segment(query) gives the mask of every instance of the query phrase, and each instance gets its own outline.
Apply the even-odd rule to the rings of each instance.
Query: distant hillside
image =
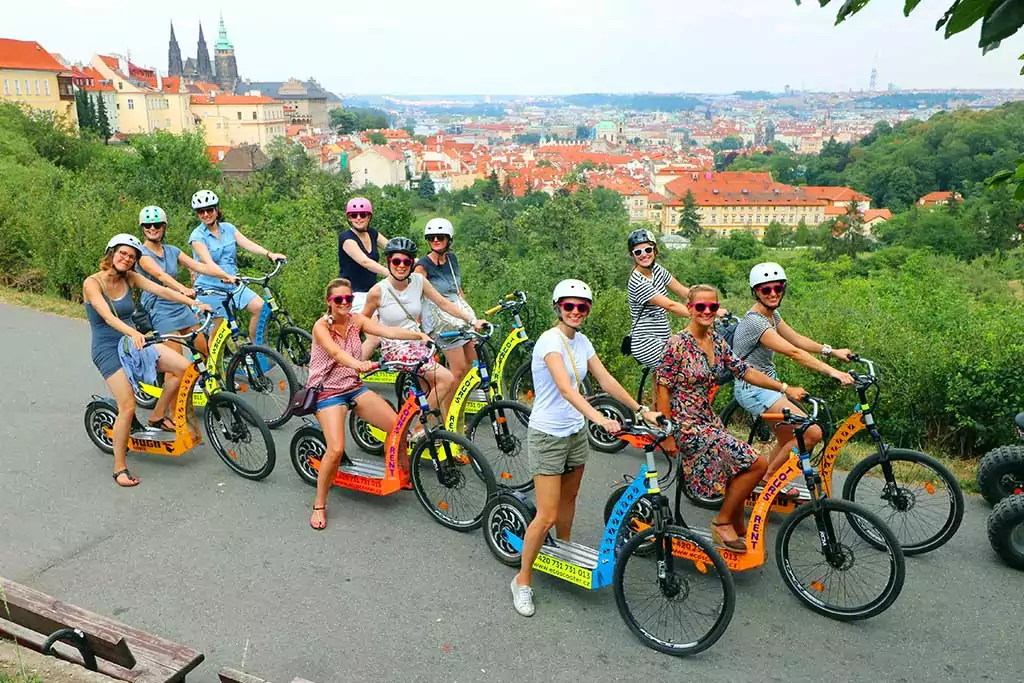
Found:
[[[610,94],[588,93],[584,94],[569,95],[562,97],[563,101],[573,105],[589,107],[600,106],[607,106],[622,110],[647,111],[680,111],[693,109],[706,106],[705,102],[689,96],[645,94]]]
[[[932,108],[936,107],[949,108],[951,102],[975,101],[982,98],[982,94],[975,92],[939,92],[931,93],[893,92],[874,96],[860,97],[855,100],[855,106],[862,107],[888,109],[905,109]]]

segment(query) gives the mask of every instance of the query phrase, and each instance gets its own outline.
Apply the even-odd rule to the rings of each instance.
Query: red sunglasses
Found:
[[[389,260],[390,264],[396,267],[403,266],[407,267],[411,266],[415,262],[409,258],[396,257]]]
[[[354,294],[349,294],[345,295],[335,295],[327,298],[327,300],[337,305],[351,305],[354,300]]]
[[[368,212],[353,212],[346,214],[351,218],[368,218],[372,216],[372,213]]]
[[[697,303],[692,303],[687,305],[692,308],[699,313],[703,313],[706,309],[707,310],[713,313],[717,312],[720,308],[720,304],[716,302],[712,303],[699,302]]]
[[[765,285],[758,288],[758,290],[762,295],[767,296],[771,294],[781,294],[785,292],[786,286],[785,284],[777,284],[775,285]]]
[[[591,308],[590,303],[580,303],[564,302],[560,304],[563,311],[570,313],[577,309],[582,314],[587,314]]]

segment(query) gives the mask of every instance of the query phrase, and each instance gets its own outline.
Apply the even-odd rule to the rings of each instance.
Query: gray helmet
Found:
[[[628,250],[631,250],[639,244],[648,243],[653,243],[656,247],[657,243],[656,238],[652,232],[646,229],[637,229],[630,233],[627,239]]]
[[[406,237],[394,237],[388,241],[384,249],[384,255],[387,257],[395,253],[402,253],[407,255],[411,258],[415,259],[417,254],[417,247],[414,241]]]
[[[140,240],[132,234],[120,233],[111,238],[108,242],[105,251],[109,252],[119,246],[128,246],[133,248],[136,252],[137,258],[141,258],[142,252],[142,244]]]

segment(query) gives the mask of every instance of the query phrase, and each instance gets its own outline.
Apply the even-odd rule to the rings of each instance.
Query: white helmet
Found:
[[[167,223],[167,216],[163,209],[157,206],[147,206],[140,211],[139,218],[139,225],[165,223]]]
[[[749,284],[752,289],[764,283],[780,281],[784,282],[788,280],[782,266],[773,262],[764,262],[753,267],[749,275]]]
[[[204,208],[213,207],[219,205],[219,199],[214,192],[207,190],[200,190],[193,195],[191,201],[191,206],[193,210],[198,210]]]
[[[426,223],[424,232],[424,236],[428,237],[432,235],[444,235],[451,239],[454,237],[454,229],[453,225],[448,219],[442,218],[433,218]]]
[[[560,282],[555,286],[552,296],[552,303],[556,303],[561,299],[570,297],[584,299],[593,303],[593,297],[590,287],[585,283],[580,280],[574,279],[568,279]]]
[[[135,249],[137,253],[137,257],[141,257],[142,253],[142,243],[138,238],[130,234],[122,233],[116,235],[109,240],[106,247],[106,252],[123,245],[129,246]]]

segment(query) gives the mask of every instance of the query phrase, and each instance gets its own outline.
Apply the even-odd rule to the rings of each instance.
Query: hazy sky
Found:
[[[872,66],[877,66],[879,90],[891,82],[902,88],[1024,87],[1017,59],[1024,45],[1024,35],[1012,38],[984,58],[977,48],[978,26],[947,41],[932,27],[952,0],[924,0],[909,20],[902,15],[903,0],[874,0],[867,9],[838,27],[832,26],[840,0],[823,9],[813,0],[797,7],[792,0],[391,0],[308,0],[298,3],[258,3],[247,0],[148,2],[117,0],[43,0],[39,2],[4,2],[0,14],[0,37],[35,40],[72,61],[88,61],[95,52],[131,52],[132,61],[166,71],[169,23],[173,20],[183,57],[194,55],[200,19],[211,53],[217,30],[218,11],[222,9],[242,77],[259,80],[314,77],[337,93],[411,93],[545,94],[587,92],[730,92],[740,89],[782,90],[786,86],[817,90],[866,89]]]

